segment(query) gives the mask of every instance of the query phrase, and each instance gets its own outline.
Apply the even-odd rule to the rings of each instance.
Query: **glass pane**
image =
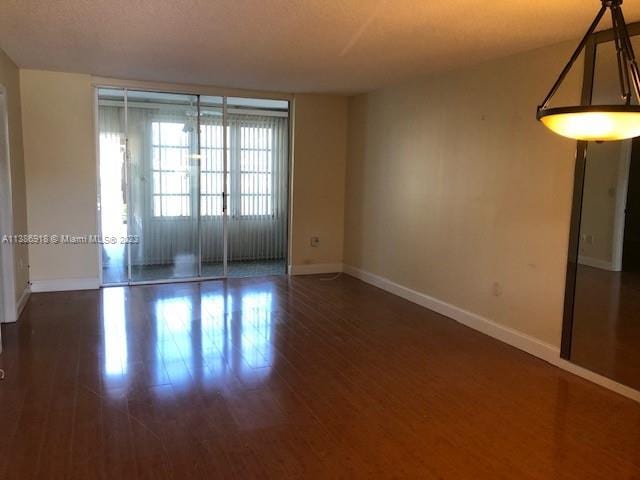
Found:
[[[640,137],[632,139],[599,143],[589,142],[587,147],[581,213],[574,303],[572,337],[570,357],[574,363],[636,389],[640,389],[640,336],[638,313],[640,309],[640,208]],[[592,105],[621,104],[615,42],[606,42],[597,45],[592,97]],[[631,37],[636,52],[640,49],[640,37]]]
[[[243,215],[248,216],[254,215],[255,216],[268,216],[272,215],[272,210],[271,205],[272,199],[270,195],[251,195],[242,197],[242,207]]]
[[[102,244],[102,275],[104,284],[122,283],[128,281],[127,256],[127,246],[124,241],[127,237],[127,220],[125,160],[125,128],[124,91],[117,89],[98,89],[98,131],[100,182],[100,210],[101,232],[104,238],[110,240]]]
[[[159,150],[160,164],[160,168],[165,171],[179,171],[188,172],[190,168],[190,147],[172,147],[162,146],[164,147],[153,148]]]
[[[179,195],[173,196],[161,195],[161,216],[165,217],[190,216],[190,197]]]
[[[262,173],[241,173],[241,190],[242,194],[271,194],[271,175]]]
[[[154,194],[160,194],[164,195],[173,194],[184,194],[189,192],[190,188],[190,180],[189,175],[185,172],[161,171],[161,191],[155,191]]]
[[[224,173],[215,173],[203,172],[201,175],[201,190],[203,197],[206,195],[216,195],[221,198],[222,191],[223,179]]]
[[[202,148],[202,171],[214,171],[223,172],[223,154],[222,149],[214,149]]]
[[[271,151],[249,150],[241,150],[241,171],[271,172],[272,156]]]
[[[272,132],[270,128],[257,126],[255,127],[242,127],[241,132],[241,143],[243,149],[266,150],[270,150],[272,147]]]
[[[132,281],[147,281],[198,276],[199,259],[198,216],[192,214],[197,211],[199,186],[198,181],[198,116],[197,96],[152,92],[129,92],[128,101],[131,195],[130,216],[131,222],[130,231],[140,242],[131,246]]]
[[[214,196],[206,195],[202,197],[201,210],[203,216],[208,216],[212,215],[221,216],[222,214],[222,198],[219,196]]]
[[[154,195],[154,216],[162,216],[162,205],[161,207],[162,201],[161,203],[162,198],[160,195],[156,195],[155,197]]]
[[[193,125],[190,124],[196,122],[178,122],[166,120],[159,122],[160,127],[159,144],[163,147],[189,147],[190,141],[191,141],[190,134],[193,129]]]
[[[288,101],[284,100],[261,99],[253,98],[232,97],[228,97],[227,102],[229,108],[239,107],[244,108],[261,109],[267,111],[274,111],[286,113],[288,112]]]
[[[258,99],[229,99],[230,157],[230,215],[228,221],[229,276],[235,277],[242,276],[284,274],[286,270],[287,187],[288,177],[288,121],[287,102],[269,101]]]
[[[148,281],[200,276],[222,276],[224,242],[223,219],[223,194],[227,194],[229,276],[239,276],[285,273],[288,172],[288,101],[230,98],[228,102],[227,125],[223,125],[222,98],[154,92],[131,91],[127,93],[128,112],[124,112],[124,94],[123,90],[101,89],[99,98],[101,182],[104,208],[100,211],[103,228],[138,240],[130,248],[132,281]],[[127,246],[105,246],[104,267],[115,282],[127,280]],[[125,181],[124,142],[126,134],[129,141],[128,187]],[[128,132],[124,131],[125,113],[128,123]],[[103,166],[110,172],[103,175]]]
[[[222,135],[223,132],[221,122],[221,117],[211,115],[211,118],[207,119],[207,121],[202,123],[201,132],[201,144],[202,148],[207,149],[215,148],[222,149],[223,140]]]
[[[222,201],[224,170],[223,157],[224,141],[222,117],[222,97],[201,96],[201,127],[200,131],[202,175],[200,181],[201,200],[200,213],[202,237],[202,275],[209,277],[220,277],[224,275],[223,266],[223,228]]]

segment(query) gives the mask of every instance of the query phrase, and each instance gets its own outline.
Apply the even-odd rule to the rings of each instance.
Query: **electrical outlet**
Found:
[[[318,247],[320,242],[320,241],[319,237],[315,236],[310,238],[310,243],[311,247]]]
[[[588,244],[593,244],[593,235],[585,233],[584,233],[582,234],[581,235],[581,243]]]

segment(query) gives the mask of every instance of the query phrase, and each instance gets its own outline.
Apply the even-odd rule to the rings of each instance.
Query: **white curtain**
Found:
[[[288,168],[288,121],[287,117],[238,114],[231,114],[228,123],[228,261],[278,260],[286,258]],[[222,216],[202,216],[203,240],[202,246],[203,260],[208,261],[222,258],[221,240]],[[221,194],[222,183],[220,179],[214,185],[216,193]],[[214,207],[221,208],[217,202]],[[210,131],[205,127],[203,131]]]
[[[198,246],[197,183],[198,171],[197,158],[197,135],[194,118],[196,109],[186,105],[179,108],[164,107],[156,109],[131,104],[128,109],[128,129],[130,164],[129,178],[130,186],[130,234],[136,235],[140,242],[131,246],[131,266],[160,265],[174,266],[173,276],[194,276],[197,272]]]
[[[231,178],[236,178],[239,185],[234,189],[232,184],[231,192],[241,196],[231,204],[236,206],[229,228],[230,250],[230,260],[243,259],[276,259],[285,257],[287,218],[288,154],[288,123],[287,118],[272,116],[241,116],[237,118],[240,141],[240,161],[232,162],[232,173],[234,168],[239,169]]]
[[[101,230],[103,236],[120,238],[127,234],[126,220],[125,175],[124,167],[125,155],[125,132],[124,109],[112,106],[99,105],[99,124],[100,186],[100,204]],[[108,282],[123,282],[127,280],[127,268],[126,247],[123,243],[103,244],[102,258],[103,268],[107,270],[109,275]]]

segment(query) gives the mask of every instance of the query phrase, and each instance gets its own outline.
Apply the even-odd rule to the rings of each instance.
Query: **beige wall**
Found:
[[[569,221],[575,150],[575,142],[552,134],[535,120],[535,110],[574,47],[573,43],[526,53],[352,98],[349,105],[349,140],[346,189],[345,262],[557,346],[560,342]],[[555,104],[578,101],[582,67],[579,61]]]
[[[294,149],[292,235],[290,263],[295,267],[305,265],[342,263],[343,256],[344,207],[348,103],[347,97],[326,95],[296,95],[294,103]],[[311,247],[310,239],[315,236],[320,237],[319,247]]]
[[[6,88],[8,108],[9,130],[10,161],[11,172],[14,234],[27,233],[27,210],[25,188],[25,177],[23,155],[22,123],[21,114],[19,72],[17,67],[4,52],[0,49],[0,83]],[[29,262],[27,245],[15,245],[15,285],[16,301],[20,298],[28,284],[29,276],[28,268]]]
[[[21,70],[25,156],[29,213],[29,234],[89,234],[96,232],[96,172],[92,81],[91,76],[30,70]],[[293,264],[317,264],[338,263],[342,262],[345,163],[346,159],[347,97],[324,95],[301,95],[295,97],[295,152],[292,195],[294,204],[291,248]],[[34,245],[30,247],[31,281],[98,277],[98,251],[94,245],[70,246],[44,246]],[[310,248],[310,236],[320,236],[320,247]]]
[[[80,235],[95,234],[97,225],[96,202],[96,159],[93,111],[93,92],[90,76],[85,75],[26,70],[20,71],[23,117],[23,125],[28,211],[28,230],[30,234],[59,234]],[[29,252],[31,267],[31,281],[62,279],[98,278],[98,251],[96,245],[30,245]]]

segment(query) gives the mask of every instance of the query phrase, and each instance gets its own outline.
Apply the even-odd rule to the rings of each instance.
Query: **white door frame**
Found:
[[[626,140],[622,142],[619,162],[618,177],[616,189],[616,198],[614,210],[614,216],[611,269],[613,271],[622,271],[623,246],[624,242],[625,216],[628,188],[628,180],[630,168],[632,149],[632,140]]]
[[[10,151],[7,92],[6,88],[0,84],[0,242],[4,235],[14,235]],[[1,252],[0,263],[2,287],[1,292],[3,309],[0,313],[3,323],[15,322],[17,318],[17,307],[15,291],[15,278],[14,274],[15,268],[14,259],[15,255],[13,243],[0,243]]]

